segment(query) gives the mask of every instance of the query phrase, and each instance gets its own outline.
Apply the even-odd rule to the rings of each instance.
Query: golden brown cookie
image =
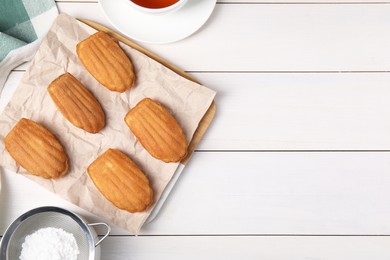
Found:
[[[113,149],[109,149],[98,157],[88,168],[88,173],[95,185],[105,197],[117,207],[130,212],[142,212],[153,203],[153,191],[150,186],[148,179],[135,163],[127,156],[118,150]]]
[[[77,54],[83,65],[95,79],[110,90],[119,92],[123,92],[132,87],[135,82],[135,76],[132,63],[129,58],[122,49],[117,42],[112,39],[109,35],[103,32],[98,32],[79,43],[76,48]]]
[[[125,117],[125,121],[135,136],[149,153],[154,157],[165,162],[178,162],[186,156],[188,144],[183,131],[173,116],[160,104],[149,98],[145,98],[138,103],[134,108],[129,111]]]
[[[49,84],[48,91],[53,101],[58,109],[67,120],[77,127],[91,133],[97,133],[105,126],[105,116],[102,107],[96,98],[84,87],[80,81],[76,79],[71,73],[65,73]]]
[[[31,120],[24,118],[22,118],[7,135],[4,140],[6,148],[15,161],[27,170],[31,174],[48,179],[61,177],[68,172],[68,158],[61,144],[54,135],[41,125]]]

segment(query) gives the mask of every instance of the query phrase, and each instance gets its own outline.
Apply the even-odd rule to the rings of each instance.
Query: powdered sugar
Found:
[[[76,260],[79,253],[79,250],[75,239],[73,234],[67,232],[62,229],[49,227],[47,228],[42,228],[27,236],[26,237],[24,242],[22,245],[22,251],[19,259],[22,260]]]

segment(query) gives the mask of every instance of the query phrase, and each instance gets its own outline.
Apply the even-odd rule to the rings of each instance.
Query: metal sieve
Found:
[[[87,224],[85,221],[75,214],[67,210],[56,207],[41,207],[29,211],[25,213],[18,218],[7,228],[0,245],[0,259],[11,260],[15,260],[19,259],[24,241],[26,236],[33,233],[39,229],[49,227],[60,228],[70,233],[75,237],[80,253],[77,259],[80,260],[91,260],[100,259],[100,247],[97,246],[110,234],[110,227],[105,223],[99,223]],[[107,233],[99,240],[95,231],[91,226],[104,225],[107,229]]]

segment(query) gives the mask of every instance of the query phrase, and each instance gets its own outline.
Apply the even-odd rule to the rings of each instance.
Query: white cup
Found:
[[[171,13],[181,8],[188,0],[179,0],[175,3],[169,6],[161,8],[148,8],[135,3],[131,0],[127,0],[132,7],[136,9],[145,13],[152,14],[162,14]]]

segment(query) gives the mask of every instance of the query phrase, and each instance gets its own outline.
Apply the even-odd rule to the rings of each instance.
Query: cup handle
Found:
[[[111,230],[110,226],[108,224],[101,222],[99,223],[91,223],[87,225],[89,226],[93,226],[91,227],[96,226],[102,225],[105,226],[107,228],[107,232],[106,233],[97,243],[96,241],[95,247],[96,247],[110,234]]]

